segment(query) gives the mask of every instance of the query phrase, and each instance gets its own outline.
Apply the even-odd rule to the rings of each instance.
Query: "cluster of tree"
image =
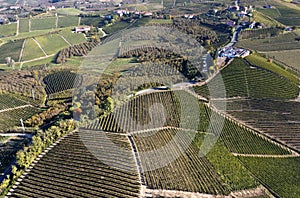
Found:
[[[114,86],[119,76],[117,73],[113,75],[105,75],[103,74],[99,80],[96,85],[87,86],[85,87],[81,87],[74,92],[73,101],[73,105],[70,109],[75,119],[78,120],[93,119],[113,110],[115,105],[114,106],[115,101],[112,100],[111,96],[113,92]]]
[[[173,19],[172,27],[173,27],[185,33],[190,35],[196,39],[201,45],[210,45],[216,43],[217,43],[220,41],[218,36],[216,32],[208,28],[201,26],[200,27],[201,20],[197,19],[191,19],[175,18],[177,19]]]
[[[16,156],[17,160],[17,166],[12,166],[12,170],[11,174],[7,175],[7,178],[3,180],[0,186],[0,195],[5,195],[8,191],[10,187],[14,184],[24,171],[27,168],[31,165],[38,155],[39,155],[47,148],[57,140],[64,135],[76,129],[76,122],[73,120],[64,120],[57,123],[46,131],[38,131],[32,138],[32,144],[28,147],[23,150],[18,151]]]
[[[191,64],[191,63],[187,58],[168,50],[155,47],[148,47],[146,48],[142,48],[142,49],[138,48],[124,53],[119,56],[122,58],[133,58],[133,57],[137,58],[137,62],[143,63],[144,62],[150,62],[154,63],[157,62],[161,63],[165,65],[170,65],[176,70],[182,73],[186,78],[191,79],[201,74],[199,72],[195,65]]]
[[[87,55],[87,53],[91,51],[93,48],[99,44],[99,41],[94,39],[90,42],[87,42],[79,44],[74,45],[64,49],[59,52],[56,58],[56,63],[59,64],[66,62],[67,59],[73,56],[82,56]]]
[[[50,121],[56,116],[67,109],[67,105],[57,104],[52,107],[51,107],[44,111],[38,114],[34,115],[30,118],[25,121],[25,125],[31,127],[37,126],[41,126]]]
[[[17,71],[5,73],[4,74],[0,76],[0,92],[3,93],[12,93],[21,95],[32,98],[36,100],[40,100],[42,101],[45,99],[46,95],[43,85],[44,84],[40,81],[41,73],[43,71],[38,71],[36,70],[32,71],[24,70],[20,70],[22,71]]]

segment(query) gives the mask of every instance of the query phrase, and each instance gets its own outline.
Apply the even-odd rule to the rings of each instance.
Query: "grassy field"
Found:
[[[12,23],[10,24],[4,25],[0,25],[0,37],[10,36],[15,34],[16,32],[17,27],[17,23]]]
[[[271,9],[258,9],[259,11],[260,12],[272,18],[285,25],[290,26],[300,26],[300,11],[299,7],[297,10],[295,7],[289,7],[283,4],[276,2],[274,7]]]
[[[300,70],[300,58],[299,53],[300,55],[300,50],[290,50],[286,51],[282,51],[266,52],[267,55],[271,57],[274,57],[275,59],[283,62],[290,66],[291,66],[299,70]]]
[[[284,25],[274,19],[270,17],[269,16],[262,13],[258,11],[255,11],[254,14],[253,20],[257,22],[260,22],[267,26],[271,27],[275,26],[274,27],[278,26],[282,26]]]
[[[72,33],[71,29],[65,29],[59,32],[59,34],[63,36],[66,40],[72,44],[76,44],[84,42],[86,42],[86,38],[84,34],[80,33]]]
[[[130,23],[123,21],[117,21],[119,22],[115,22],[115,23],[104,28],[103,29],[107,34],[111,34],[119,31],[126,28],[130,25]]]
[[[23,62],[22,68],[30,67],[31,66],[40,65],[47,64],[53,62],[54,62],[55,58],[55,55],[47,57],[37,60],[28,62],[24,63]]]
[[[31,31],[37,30],[54,29],[56,28],[55,21],[56,21],[56,17],[49,17],[47,18],[35,18],[30,20],[31,22]]]
[[[24,40],[20,39],[20,40],[10,42],[0,46],[0,52],[1,50],[0,57],[0,63],[6,63],[5,59],[6,57],[10,57],[17,62],[19,58],[19,56],[22,46]]]
[[[79,18],[75,16],[69,16],[67,17],[59,17],[58,22],[58,28],[68,27],[77,26],[79,21]]]
[[[57,14],[62,15],[72,16],[76,16],[82,13],[84,14],[84,12],[74,8],[60,8],[56,9]]]
[[[251,56],[246,57],[246,61],[247,60],[252,64],[258,66],[262,68],[264,68],[275,73],[288,79],[293,82],[297,85],[299,84],[299,79],[295,76],[281,67],[273,63],[267,62],[267,59],[256,54],[249,55]]]
[[[46,52],[49,55],[56,53],[61,49],[62,49],[69,46],[59,35],[55,34],[51,34],[51,35],[42,36],[38,37],[36,37],[36,39],[40,44],[42,47]]]
[[[278,51],[285,50],[300,49],[300,43],[294,39],[298,37],[297,32],[288,32],[290,33],[280,34],[279,36],[267,38],[259,39],[251,39],[239,40],[237,44],[237,45],[241,47],[248,48],[259,51]]]
[[[37,44],[32,38],[28,38],[30,39],[26,39],[26,41],[22,57],[22,60],[20,61],[26,61],[41,57],[45,56],[45,55],[38,45]]]
[[[268,158],[246,157],[240,157],[240,159],[249,169],[253,174],[266,184],[273,190],[281,197],[286,198],[298,198],[300,194],[300,190],[299,186],[300,182],[300,168],[299,170],[300,162],[300,157],[294,158]]]
[[[20,19],[19,22],[19,32],[21,33],[25,32],[29,32],[29,19]]]

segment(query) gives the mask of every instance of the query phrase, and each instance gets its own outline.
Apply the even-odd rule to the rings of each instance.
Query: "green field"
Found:
[[[107,26],[104,28],[102,29],[108,34],[110,34],[115,33],[126,28],[130,25],[130,23],[123,21],[118,21],[113,24],[108,26]]]
[[[237,44],[237,45],[241,47],[248,48],[259,51],[278,51],[285,50],[300,49],[300,43],[294,39],[298,37],[298,36],[295,32],[291,32],[289,33],[281,34],[275,37],[259,39],[251,39],[239,40]]]
[[[300,162],[300,157],[288,158],[268,158],[246,157],[239,157],[242,162],[248,167],[251,172],[274,191],[282,198],[298,198],[300,194],[300,190],[299,186],[300,182],[300,168],[299,170]]]
[[[75,16],[68,16],[66,17],[59,17],[58,22],[58,28],[68,27],[77,26],[79,21],[79,18]]]
[[[45,56],[45,55],[38,45],[37,44],[32,38],[28,38],[27,40],[26,38],[26,41],[24,49],[22,56],[22,60],[21,60],[22,62]]]
[[[25,120],[29,118],[40,111],[40,110],[34,107],[26,107],[18,109],[2,112],[0,114],[0,131],[8,130],[8,129],[13,127],[16,126],[21,126],[20,121],[21,117],[24,121]]]
[[[69,16],[68,15],[72,16],[76,16],[82,13],[84,14],[85,13],[77,9],[73,8],[59,8],[57,9],[56,10],[57,14],[61,15],[65,15]]]
[[[275,73],[260,67],[267,67],[264,65],[256,65],[259,67],[251,67],[242,59],[235,59],[232,63],[221,71],[219,75],[221,77],[211,80],[209,83],[209,90],[208,86],[196,87],[195,86],[195,90],[198,94],[211,97],[212,98],[224,98],[224,94],[220,88],[220,83],[224,83],[225,86],[226,98],[237,97],[265,98],[282,99],[287,99],[294,98],[298,97],[299,93],[298,85],[291,81],[285,78],[283,78],[276,73]],[[209,96],[212,89],[214,89],[213,96]]]
[[[286,64],[295,68],[299,70],[300,70],[300,58],[299,53],[300,55],[300,50],[289,50],[287,51],[282,51],[266,52],[267,55],[271,57],[274,57],[275,60],[278,60],[285,63]]]
[[[32,31],[37,30],[54,29],[56,28],[55,21],[56,21],[56,17],[49,17],[47,18],[38,18],[30,19],[31,23],[31,28],[30,30]]]
[[[29,19],[20,19],[19,22],[19,32],[21,33],[25,32],[29,32]]]
[[[0,57],[0,63],[6,63],[5,59],[6,57],[10,57],[17,62],[19,58],[19,56],[24,40],[20,39],[21,40],[13,41],[12,41],[0,46],[0,52],[1,50]]]
[[[55,34],[51,34],[44,36],[36,37],[36,39],[40,44],[42,47],[46,52],[49,55],[56,53],[60,50],[64,48],[69,46],[59,35]]]
[[[16,32],[17,27],[17,23],[10,23],[12,24],[4,25],[0,25],[0,37],[11,36],[15,34]]]
[[[267,62],[267,59],[256,54],[252,54],[252,55],[246,57],[246,60],[250,62],[252,64],[259,67],[264,68],[275,73],[288,79],[297,85],[299,85],[299,78],[294,75],[288,71],[281,67],[273,63]]]
[[[59,34],[63,36],[66,40],[72,44],[76,44],[86,42],[86,39],[84,34],[80,33],[72,33],[71,29],[65,29],[59,32]]]

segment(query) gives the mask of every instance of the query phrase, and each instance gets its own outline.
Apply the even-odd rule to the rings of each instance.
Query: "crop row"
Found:
[[[199,94],[207,97],[220,98],[240,97],[263,98],[267,98],[286,99],[298,97],[299,89],[295,84],[288,80],[274,73],[258,67],[251,67],[246,64],[243,60],[238,59],[233,61],[234,62],[224,69],[218,75],[223,78],[217,78],[210,81],[208,85],[206,85],[199,87],[195,87],[195,91]],[[225,94],[221,88],[223,83],[225,87]]]
[[[192,137],[195,136],[195,132],[190,132],[171,129],[167,130],[163,130],[159,131],[147,132],[142,135],[138,134],[133,136],[134,141],[137,147],[145,175],[146,184],[149,188],[156,189],[178,190],[214,194],[227,194],[228,190],[224,185],[219,175],[215,171],[207,159],[199,155],[199,149],[192,144]]]
[[[139,188],[140,184],[138,180],[137,170],[132,155],[127,159],[116,157],[117,153],[112,149],[107,157],[115,163],[125,163],[126,159],[131,170],[124,170],[116,168],[112,165],[106,163],[90,152],[87,148],[101,149],[101,146],[109,150],[109,141],[102,137],[101,133],[97,136],[94,132],[85,131],[81,131],[68,136],[52,149],[37,163],[25,177],[17,188],[15,188],[12,197],[16,196],[21,197],[45,195],[59,197],[137,197],[139,193]],[[129,143],[127,137],[116,135],[109,135],[110,141],[122,142],[129,148]],[[81,136],[89,139],[87,140],[81,140]],[[95,135],[99,138],[94,139]],[[94,136],[89,138],[89,135]]]

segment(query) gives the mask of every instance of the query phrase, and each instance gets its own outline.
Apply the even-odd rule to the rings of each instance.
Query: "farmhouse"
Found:
[[[218,54],[220,58],[221,57],[234,58],[241,57],[243,58],[249,55],[250,53],[250,51],[242,48],[228,47],[224,47],[226,48],[221,49]]]
[[[90,26],[80,26],[75,28],[75,33],[86,33],[90,31],[91,30]]]
[[[47,9],[47,11],[52,11],[56,9],[55,6],[51,5],[53,6],[48,6]]]

